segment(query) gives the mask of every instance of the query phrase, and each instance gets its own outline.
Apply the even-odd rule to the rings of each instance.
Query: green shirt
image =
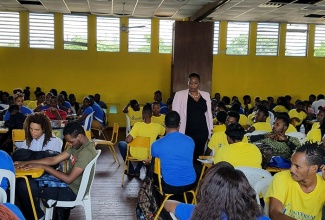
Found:
[[[67,175],[71,172],[74,167],[78,167],[84,169],[85,169],[88,164],[94,159],[97,153],[93,145],[90,141],[88,141],[82,145],[78,150],[74,149],[74,147],[70,147],[64,152],[67,152],[70,156],[68,164]],[[82,173],[81,175],[77,177],[74,181],[69,184],[69,186],[77,196],[78,192],[81,183],[82,177]],[[90,181],[88,182],[87,187],[86,193],[87,193],[90,187],[91,182],[91,177],[89,179]],[[94,176],[94,171],[92,168],[90,175],[90,177]]]

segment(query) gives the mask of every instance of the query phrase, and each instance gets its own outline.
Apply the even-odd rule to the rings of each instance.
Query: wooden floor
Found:
[[[120,155],[118,148],[116,143],[115,149],[119,157],[121,164],[119,168],[117,162],[116,164],[108,148],[103,145],[98,145],[97,148],[102,150],[101,154],[98,159],[95,176],[91,191],[92,213],[92,219],[115,219],[136,220],[135,214],[135,210],[138,192],[145,174],[143,169],[140,178],[142,179],[136,178],[128,179],[125,175],[125,183],[123,188],[121,185],[123,164],[123,160]],[[84,210],[80,205],[71,210],[70,220],[84,220],[85,218]],[[125,140],[125,129],[121,128],[119,134],[119,140]]]

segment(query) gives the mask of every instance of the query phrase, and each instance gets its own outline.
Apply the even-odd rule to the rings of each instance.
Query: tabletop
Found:
[[[14,170],[16,171],[16,177],[23,176],[31,176],[33,178],[37,178],[43,175],[44,171],[44,169],[31,169],[27,170],[19,169]]]

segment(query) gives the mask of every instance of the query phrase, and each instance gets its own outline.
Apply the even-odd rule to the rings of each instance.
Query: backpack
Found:
[[[153,167],[154,161],[152,161],[150,165],[147,168],[147,175],[145,178],[143,185],[140,189],[138,193],[138,199],[136,209],[136,215],[138,220],[153,220],[159,208],[159,202],[158,193],[153,182]],[[162,219],[159,215],[158,220],[162,220]]]

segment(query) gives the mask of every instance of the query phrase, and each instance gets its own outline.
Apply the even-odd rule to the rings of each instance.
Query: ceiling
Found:
[[[24,11],[44,13],[61,13],[84,14],[89,14],[120,17],[125,16],[145,18],[151,17],[164,18],[179,20],[187,18],[194,21],[209,20],[249,21],[262,21],[283,22],[306,23],[313,23],[320,24],[325,23],[325,0],[0,0],[0,11]]]

